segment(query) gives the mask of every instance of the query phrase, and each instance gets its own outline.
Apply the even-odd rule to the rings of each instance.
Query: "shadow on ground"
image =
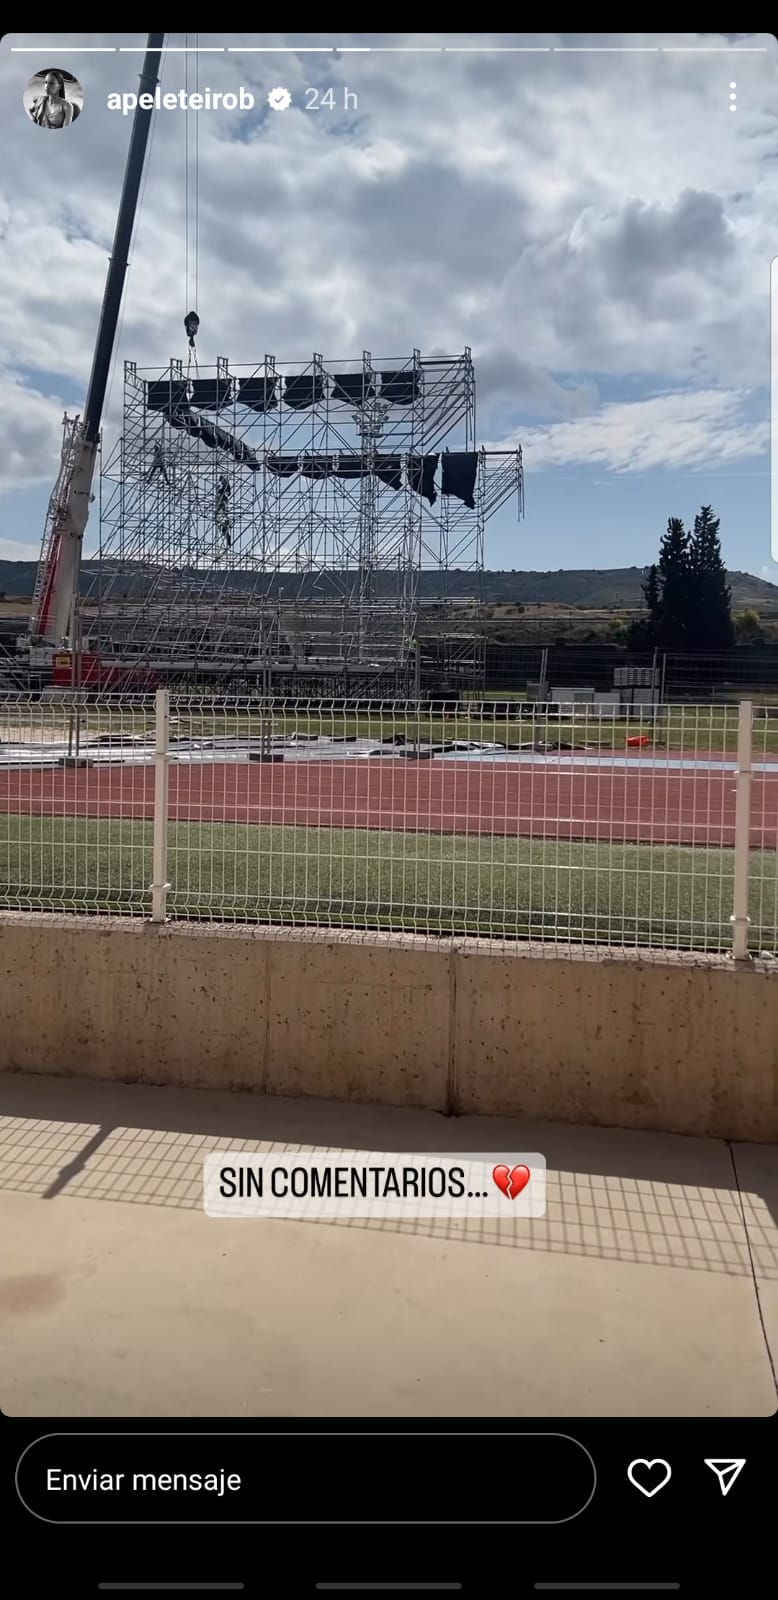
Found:
[[[679,1136],[491,1118],[450,1118],[431,1112],[196,1090],[8,1074],[0,1075],[0,1189],[35,1195],[47,1201],[66,1197],[193,1210],[202,1209],[202,1169],[205,1156],[213,1149],[272,1152],[287,1148],[389,1153],[480,1151],[502,1160],[514,1152],[540,1150],[548,1162],[548,1210],[544,1220],[411,1221],[350,1219],[315,1226],[364,1229],[618,1261],[778,1280],[778,1154],[774,1147],[737,1145]]]

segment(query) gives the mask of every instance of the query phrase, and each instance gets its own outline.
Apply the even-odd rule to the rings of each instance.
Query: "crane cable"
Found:
[[[195,305],[197,305],[199,294],[199,129],[200,121],[199,116],[195,114],[194,123],[194,137],[195,171],[194,178],[195,196],[194,277]],[[195,55],[195,83],[196,91],[199,96],[199,47]],[[197,46],[199,39],[199,34],[195,34],[195,41]]]
[[[149,138],[139,197],[135,215],[129,252],[130,264],[134,259],[134,254],[140,220],[143,212],[150,169],[151,169],[157,119],[152,117]],[[111,359],[104,409],[104,415],[108,415],[113,392],[113,387],[118,364],[118,358],[124,326],[127,303],[127,291],[125,287]],[[159,83],[161,88],[164,80],[165,62],[164,57],[160,64]]]
[[[199,118],[195,112],[190,135],[189,93],[190,89],[189,34],[185,35],[185,75],[186,101],[184,127],[185,133],[185,295],[187,307],[191,304],[190,294],[194,288],[194,306],[197,304],[199,285]],[[188,342],[187,381],[190,377],[192,366],[199,373],[198,355],[195,340],[200,325],[196,310],[187,310],[184,322]],[[194,64],[195,91],[199,93],[199,51],[196,46],[200,35],[195,33]],[[190,275],[190,237],[192,242],[193,271]],[[192,197],[190,202],[190,168],[192,176]]]

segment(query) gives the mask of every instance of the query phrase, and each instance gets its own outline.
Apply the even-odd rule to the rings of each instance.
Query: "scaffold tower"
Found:
[[[363,680],[394,673],[403,682],[418,664],[420,634],[442,633],[449,572],[471,573],[473,616],[481,601],[485,523],[508,500],[524,511],[521,449],[486,451],[476,444],[475,374],[469,348],[459,356],[379,359],[286,361],[267,355],[257,365],[186,369],[180,360],[150,371],[125,363],[123,430],[103,470],[99,572],[82,603],[90,649],[130,662],[141,660],[170,675],[228,679],[338,674]]]

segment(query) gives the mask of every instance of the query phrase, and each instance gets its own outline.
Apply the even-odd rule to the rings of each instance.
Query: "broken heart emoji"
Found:
[[[500,1164],[495,1167],[492,1174],[494,1182],[508,1199],[515,1201],[530,1181],[530,1169],[524,1165],[517,1165],[510,1169],[507,1164]]]

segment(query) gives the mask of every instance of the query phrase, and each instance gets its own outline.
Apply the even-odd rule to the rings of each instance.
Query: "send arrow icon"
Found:
[[[722,1495],[726,1497],[746,1463],[746,1458],[705,1458],[705,1464],[715,1472],[718,1478]]]

